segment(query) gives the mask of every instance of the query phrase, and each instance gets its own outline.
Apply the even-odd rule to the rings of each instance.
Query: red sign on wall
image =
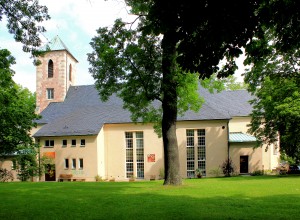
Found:
[[[55,159],[55,152],[45,152],[44,151],[43,156],[45,156],[49,158]]]
[[[148,154],[147,157],[148,158],[148,162],[155,162],[155,154]]]

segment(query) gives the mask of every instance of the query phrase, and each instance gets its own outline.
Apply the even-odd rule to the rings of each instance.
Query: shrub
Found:
[[[101,176],[97,175],[95,177],[95,181],[98,182],[103,182],[103,180]]]
[[[256,170],[252,172],[251,175],[252,176],[259,176],[264,175],[264,171],[262,170]]]
[[[221,168],[223,172],[223,174],[227,177],[229,177],[234,174],[235,168],[234,164],[233,163],[231,158],[227,159],[226,159],[221,166]]]
[[[210,175],[216,177],[220,177],[222,173],[222,171],[220,167],[216,167],[218,168],[211,169],[209,172]]]

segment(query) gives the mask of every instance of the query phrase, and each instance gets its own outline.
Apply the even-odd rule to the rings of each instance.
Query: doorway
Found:
[[[248,156],[240,156],[240,173],[248,173]]]
[[[55,166],[55,164],[46,164],[45,167],[46,172],[45,175],[45,181],[56,181]]]

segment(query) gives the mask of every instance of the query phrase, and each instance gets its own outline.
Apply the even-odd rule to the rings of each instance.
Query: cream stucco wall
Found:
[[[98,169],[97,175],[98,175],[103,178],[106,176],[106,171],[105,173],[106,165],[106,158],[107,152],[106,154],[105,144],[104,139],[105,141],[104,134],[104,128],[103,126],[99,133],[97,137],[97,171]]]
[[[73,174],[73,177],[83,178],[87,181],[94,181],[95,177],[98,173],[97,148],[97,136],[96,135],[92,136],[79,136],[57,137],[45,137],[39,139],[41,147],[40,152],[41,156],[45,155],[46,152],[55,152],[55,159],[56,181],[60,174]],[[54,140],[54,147],[45,147],[45,140]],[[83,169],[79,169],[79,160],[81,157],[83,160]],[[76,159],[76,169],[72,169],[72,159]],[[67,170],[65,167],[65,159],[69,159],[69,167]],[[80,146],[80,140],[85,138],[85,147]],[[71,146],[71,140],[76,138],[76,146]],[[62,146],[62,140],[67,140],[67,146],[65,147]],[[44,175],[42,181],[45,178]]]
[[[223,120],[217,120],[213,121],[195,121],[177,122],[177,134],[179,149],[181,169],[181,176],[185,178],[187,175],[187,164],[186,135],[186,129],[205,129],[206,153],[206,176],[211,176],[211,171],[219,167],[227,157],[228,154],[227,121]],[[198,152],[195,146],[196,153]],[[194,162],[197,164],[197,161]]]
[[[115,178],[117,180],[122,180],[126,179],[125,154],[126,156],[125,145],[125,132],[144,131],[144,141],[145,179],[149,180],[152,175],[159,179],[160,170],[164,169],[163,146],[162,139],[157,137],[157,133],[154,133],[152,125],[132,124],[109,124],[104,126],[104,130],[106,159],[106,178],[109,179]],[[186,158],[186,129],[205,129],[206,133],[206,165],[207,175],[210,176],[209,172],[210,170],[218,167],[227,157],[227,121],[218,120],[214,121],[195,121],[177,122],[177,136],[179,148],[180,162],[181,166],[180,171],[183,178],[187,177]],[[155,162],[148,162],[147,157],[150,154],[155,154]],[[197,164],[196,159],[194,164]]]
[[[274,144],[268,147],[265,145],[254,149],[256,143],[230,143],[230,156],[237,168],[238,173],[240,169],[240,156],[249,156],[249,171],[250,173],[256,170],[270,170],[275,169],[278,165],[279,160],[280,156],[279,152],[274,152]],[[249,129],[248,125],[249,125],[251,121],[251,116],[247,117],[233,117],[229,122],[229,128],[230,132],[241,132],[247,134]]]
[[[144,139],[144,172],[145,176],[144,179],[150,179],[150,176],[155,175],[158,179],[160,169],[163,169],[163,150],[162,139],[157,136],[153,129],[152,125],[148,124],[149,125],[135,124],[106,124],[104,127],[105,149],[106,155],[105,157],[106,161],[105,178],[110,179],[114,178],[116,180],[126,180],[126,166],[125,157],[126,153],[125,144],[125,132],[130,132],[143,131]],[[155,162],[148,162],[147,157],[150,154],[155,154]],[[136,176],[136,169],[134,172],[134,176]],[[135,159],[135,151],[134,149],[134,161]]]

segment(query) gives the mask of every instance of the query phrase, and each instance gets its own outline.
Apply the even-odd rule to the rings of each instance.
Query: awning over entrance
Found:
[[[256,140],[257,139],[253,136],[246,134],[245,134],[241,132],[230,132],[229,135],[229,142],[232,143],[238,143],[251,142],[255,142]]]

